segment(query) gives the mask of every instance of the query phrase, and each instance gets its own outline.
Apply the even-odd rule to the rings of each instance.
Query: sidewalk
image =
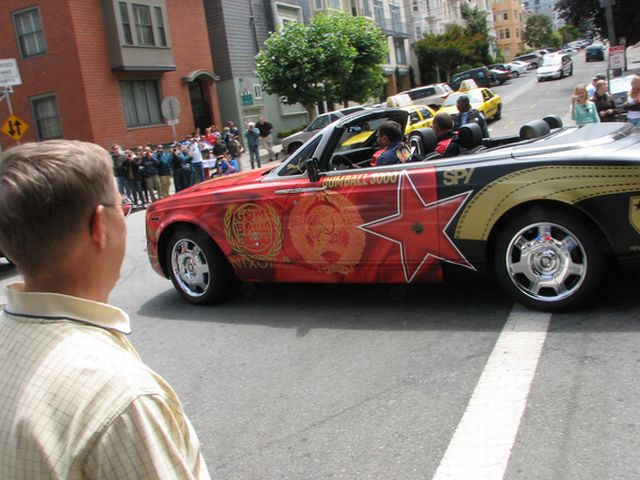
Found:
[[[247,171],[251,169],[251,165],[250,158],[248,151],[242,154],[240,161],[241,171]],[[268,162],[269,156],[267,150],[261,147],[259,150],[261,166],[272,165],[277,162]],[[284,159],[284,157],[281,153],[282,146],[280,144],[272,146],[274,151],[277,155],[276,161],[280,161]]]

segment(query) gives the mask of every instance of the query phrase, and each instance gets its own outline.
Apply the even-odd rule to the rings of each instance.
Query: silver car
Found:
[[[347,115],[357,111],[364,110],[364,107],[356,106],[334,111],[319,115],[306,127],[301,131],[295,133],[283,139],[282,143],[282,152],[286,152],[286,156],[292,154],[319,130],[325,127],[331,123]]]

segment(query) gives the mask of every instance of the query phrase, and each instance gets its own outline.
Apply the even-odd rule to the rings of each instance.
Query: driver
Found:
[[[402,143],[403,135],[402,128],[400,124],[394,121],[387,121],[378,128],[376,142],[380,149],[374,153],[373,158],[371,162],[371,166],[376,166],[389,165],[406,162],[410,156],[408,148]]]

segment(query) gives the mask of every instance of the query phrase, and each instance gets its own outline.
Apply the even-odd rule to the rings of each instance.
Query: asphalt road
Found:
[[[292,479],[436,479],[485,480],[502,479],[640,479],[640,382],[636,381],[640,359],[640,322],[636,292],[639,276],[613,278],[589,307],[574,313],[548,315],[527,311],[513,304],[492,281],[466,281],[444,286],[247,285],[231,302],[215,307],[193,307],[181,300],[169,281],[154,274],[146,260],[143,211],[128,217],[128,247],[121,278],[110,300],[130,313],[134,332],[131,338],[145,361],[172,383],[197,430],[213,478],[231,480]],[[573,85],[604,69],[604,64],[577,64],[574,77],[538,84],[532,73],[496,90],[506,98],[503,120],[491,124],[492,134],[514,133],[521,122],[550,113],[565,114]],[[14,267],[0,262],[0,285],[17,280]]]

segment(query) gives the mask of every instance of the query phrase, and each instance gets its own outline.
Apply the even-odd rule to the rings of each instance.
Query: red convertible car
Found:
[[[195,305],[223,301],[238,280],[249,282],[413,283],[446,281],[451,272],[489,271],[517,301],[532,308],[553,311],[577,306],[598,291],[608,266],[637,270],[640,265],[640,132],[630,124],[618,123],[562,127],[556,116],[530,122],[512,137],[482,139],[475,125],[463,127],[459,134],[464,153],[449,159],[433,153],[436,137],[432,129],[415,130],[409,140],[417,149],[407,163],[371,168],[377,127],[389,119],[406,125],[406,110],[379,108],[349,115],[321,130],[283,163],[207,181],[155,203],[147,211],[146,223],[149,260],[156,272],[170,279],[184,298]]]

